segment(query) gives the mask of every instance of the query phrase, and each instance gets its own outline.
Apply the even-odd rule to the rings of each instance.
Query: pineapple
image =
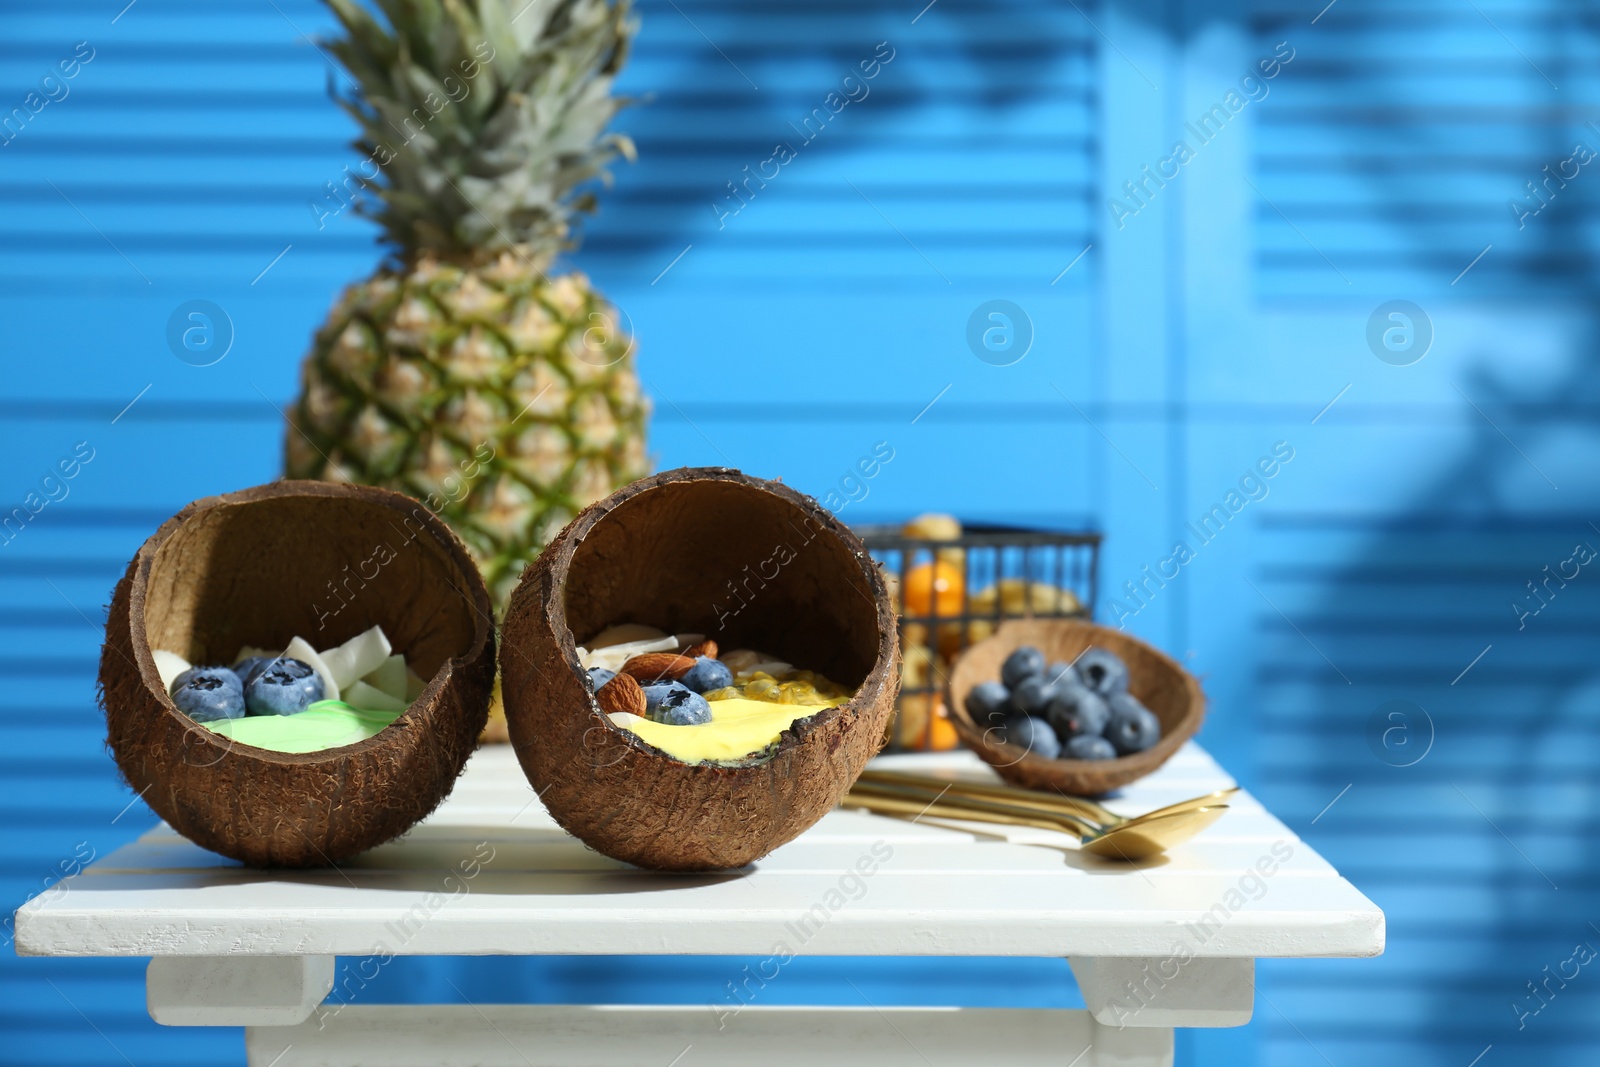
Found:
[[[302,388],[285,434],[288,477],[354,481],[399,490],[421,499],[457,532],[473,553],[501,609],[523,567],[581,508],[648,472],[644,427],[650,410],[634,370],[634,346],[611,307],[581,273],[550,274],[558,254],[573,247],[572,218],[594,208],[594,196],[575,187],[599,177],[615,158],[635,156],[628,137],[602,132],[622,102],[609,92],[636,28],[627,0],[378,0],[384,23],[353,0],[328,0],[345,33],[329,45],[358,86],[341,104],[361,125],[360,209],[382,224],[393,256],[373,277],[347,288],[316,335],[302,368]]]

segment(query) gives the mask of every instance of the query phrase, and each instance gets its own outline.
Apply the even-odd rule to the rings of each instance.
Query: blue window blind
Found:
[[[1575,145],[1600,150],[1593,62],[1600,40],[1592,9],[1552,3],[1382,3],[1342,0],[1324,10],[1261,4],[1253,19],[1257,44],[1289,38],[1299,50],[1254,130],[1253,280],[1260,316],[1307,382],[1305,491],[1263,519],[1248,572],[1260,589],[1252,626],[1256,747],[1262,797],[1388,912],[1389,949],[1381,960],[1281,962],[1261,967],[1263,1064],[1588,1062],[1595,1056],[1591,1025],[1600,991],[1581,981],[1546,981],[1582,943],[1600,947],[1593,913],[1596,732],[1600,716],[1592,650],[1600,624],[1600,590],[1573,560],[1577,545],[1600,546],[1593,518],[1597,487],[1585,469],[1599,440],[1593,400],[1594,162],[1574,162]],[[1367,349],[1367,318],[1383,301],[1416,300],[1434,333],[1433,350],[1412,367],[1388,366]]]
[[[1316,296],[1335,286],[1357,293],[1451,293],[1470,277],[1481,292],[1499,297],[1570,298],[1592,281],[1594,212],[1600,193],[1593,163],[1600,162],[1600,82],[1596,81],[1597,30],[1592,9],[1546,2],[1457,4],[1437,0],[1399,5],[1341,0],[1313,24],[1303,6],[1260,4],[1253,22],[1260,40],[1290,40],[1298,50],[1271,106],[1262,109],[1254,166],[1263,197],[1255,205],[1260,293],[1269,297]]]
[[[845,520],[901,516],[924,507],[1077,526],[1087,509],[1090,432],[1047,386],[1083,397],[1095,327],[1099,41],[1092,3],[1061,9],[1042,0],[778,3],[642,0],[643,28],[620,89],[641,99],[615,123],[638,142],[640,162],[620,167],[573,260],[624,310],[640,340],[642,377],[657,401],[651,441],[660,466],[729,462],[821,495],[881,437],[893,442],[897,458]],[[379,256],[374,229],[327,197],[357,158],[346,145],[354,130],[325,92],[344,79],[310,42],[330,21],[312,0],[221,5],[195,0],[66,0],[0,13],[0,117],[82,51],[63,92],[0,136],[0,300],[8,325],[0,441],[8,508],[80,441],[95,451],[69,490],[0,549],[0,668],[10,693],[0,717],[0,889],[9,910],[91,853],[103,856],[151,824],[151,814],[117,782],[92,694],[104,604],[127,559],[163,519],[192,498],[277,476],[283,417],[308,339],[341,286],[370,274]],[[0,954],[0,1063],[239,1063],[239,1035],[154,1027],[143,1011],[143,961],[23,960]],[[473,998],[719,1000],[740,962],[554,961],[397,962],[383,996],[452,998],[446,974]],[[1025,970],[977,961],[930,975],[923,966],[849,970],[877,1002],[1059,1003],[1074,995],[1062,961],[1035,964],[1027,993],[1005,991]],[[1013,299],[1030,314],[1035,351],[1004,383],[966,347],[966,319],[981,301]],[[189,367],[170,353],[165,335],[173,309],[194,298],[219,304],[234,333],[230,353],[213,367]],[[841,965],[819,960],[782,997],[851,1002]],[[974,451],[1043,458],[967,478]]]

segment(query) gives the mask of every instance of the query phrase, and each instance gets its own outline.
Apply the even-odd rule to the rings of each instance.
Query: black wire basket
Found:
[[[969,645],[992,634],[1003,620],[1014,618],[1066,617],[1091,618],[1096,598],[1100,534],[1096,532],[1059,532],[990,525],[963,525],[959,536],[941,539],[906,536],[898,525],[867,525],[855,530],[890,578],[900,621],[903,668],[899,712],[890,732],[890,751],[956,748],[954,729],[944,719],[943,694],[950,663]]]

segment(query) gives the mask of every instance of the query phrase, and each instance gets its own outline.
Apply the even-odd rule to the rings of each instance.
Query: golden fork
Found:
[[[1080,839],[1082,850],[1103,856],[1136,860],[1158,855],[1204,830],[1227,810],[1226,804],[1139,816],[1109,828],[1070,812],[1017,805],[994,799],[967,796],[944,787],[937,791],[877,782],[858,782],[842,801],[843,806],[861,808],[881,814],[909,815],[1034,827],[1072,834]]]
[[[877,784],[939,792],[947,790],[958,795],[995,800],[1051,812],[1065,812],[1093,822],[1107,830],[1124,825],[1132,820],[1227,804],[1227,800],[1240,789],[1236,786],[1177,802],[1138,816],[1122,816],[1090,800],[1002,785],[943,778],[898,771],[875,770],[868,768],[858,779],[858,783]]]

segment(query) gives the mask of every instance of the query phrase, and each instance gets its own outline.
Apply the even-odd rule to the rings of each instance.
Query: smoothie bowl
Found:
[[[136,553],[113,595],[98,675],[110,749],[125,780],[171,827],[202,846],[251,865],[300,867],[332,864],[401,834],[431,811],[453,786],[485,722],[494,671],[494,637],[488,592],[465,550],[443,523],[416,500],[383,489],[287,480],[193,502],[161,527]]]
[[[640,866],[677,871],[741,867],[793,838],[833,809],[882,742],[894,703],[898,674],[895,618],[879,570],[855,536],[816,502],[782,485],[721,468],[671,470],[632,484],[580,513],[525,573],[510,602],[501,652],[502,685],[512,744],[529,779],[559,824],[599,852]]]

